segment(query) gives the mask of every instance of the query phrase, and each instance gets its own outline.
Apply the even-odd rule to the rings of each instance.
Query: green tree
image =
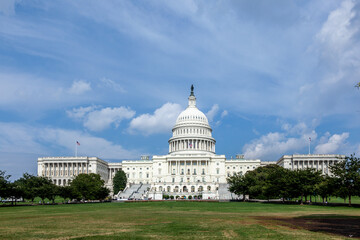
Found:
[[[321,175],[321,171],[318,171],[312,168],[308,168],[304,169],[299,169],[295,171],[293,177],[294,183],[293,188],[294,186],[294,191],[293,195],[301,196],[301,204],[303,203],[303,199],[305,196],[305,201],[307,201],[307,196],[310,195],[310,201],[311,199],[311,195],[313,195],[314,194],[316,185],[320,183],[322,179]]]
[[[292,179],[293,175],[291,170],[286,169],[276,165],[271,167],[271,171],[268,172],[268,174],[265,185],[264,190],[264,194],[268,199],[273,198],[281,198],[284,202],[286,198],[291,198],[292,196]]]
[[[244,196],[248,194],[249,192],[249,188],[246,182],[245,181],[245,176],[240,173],[237,173],[227,178],[227,181],[229,185],[229,191],[239,196],[242,195]],[[243,197],[243,200],[245,200],[245,197]]]
[[[36,180],[36,186],[34,191],[36,192],[36,196],[40,197],[42,201],[43,204],[46,198],[54,202],[56,195],[58,195],[58,187],[49,179],[45,177],[37,177]]]
[[[351,206],[351,196],[358,195],[360,194],[360,159],[355,157],[355,155],[351,155],[350,157],[346,157],[344,161],[336,162],[334,165],[330,166],[331,173],[334,175],[336,188],[336,192],[340,195],[348,197],[349,201],[349,206]]]
[[[121,168],[115,175],[113,179],[113,190],[114,194],[116,194],[120,191],[123,191],[125,189],[127,182],[127,178],[125,173]]]
[[[333,195],[335,191],[334,180],[333,178],[327,175],[325,176],[324,176],[321,182],[316,185],[315,190],[316,194],[320,196],[322,198],[322,202],[324,203],[326,198],[326,202],[328,197]]]
[[[0,197],[3,198],[9,198],[11,196],[11,192],[10,191],[11,187],[9,179],[11,177],[10,175],[6,175],[6,172],[1,170],[0,171]]]
[[[109,192],[105,187],[104,184],[104,180],[102,180],[99,174],[91,173],[89,174],[81,174],[77,175],[70,185],[74,189],[74,193],[76,193],[77,197],[75,197],[79,200],[81,199],[84,200],[89,200],[104,199],[108,196]]]
[[[65,201],[68,200],[76,199],[77,198],[77,194],[75,192],[74,188],[70,186],[60,186],[58,189],[58,195],[63,198],[64,198]]]
[[[36,189],[39,185],[40,182],[38,177],[24,172],[23,177],[22,177],[14,182],[16,182],[23,193],[23,198],[26,199],[30,200],[33,202],[36,196],[37,196]]]

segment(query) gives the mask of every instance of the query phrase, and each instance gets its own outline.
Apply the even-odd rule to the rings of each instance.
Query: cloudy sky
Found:
[[[37,158],[44,156],[73,156],[76,141],[80,141],[79,156],[97,156],[110,162],[126,159],[137,159],[144,154],[155,155],[166,154],[172,127],[178,114],[186,108],[190,85],[194,83],[198,106],[209,118],[217,144],[217,153],[230,157],[242,152],[249,159],[258,158],[266,161],[277,160],[284,154],[308,153],[309,136],[311,138],[311,153],[337,153],[341,154],[360,153],[360,90],[354,87],[360,80],[360,3],[352,0],[270,1],[193,1],[189,0],[179,1],[83,1],[1,0],[0,5],[0,169],[16,177],[25,172],[36,173]]]

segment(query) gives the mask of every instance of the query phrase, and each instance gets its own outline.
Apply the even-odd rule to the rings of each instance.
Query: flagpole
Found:
[[[310,154],[311,145],[311,138],[309,136],[309,156],[311,153]]]
[[[78,145],[76,141],[75,146],[76,144],[75,153],[75,157],[77,157],[77,147]]]

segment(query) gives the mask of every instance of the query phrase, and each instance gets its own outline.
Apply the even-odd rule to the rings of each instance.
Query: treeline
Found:
[[[28,200],[33,202],[38,196],[43,204],[46,198],[54,203],[56,196],[62,197],[66,200],[103,200],[109,195],[110,191],[104,186],[104,182],[101,178],[99,174],[80,174],[73,179],[69,185],[65,186],[57,186],[49,179],[45,177],[39,177],[26,173],[20,178],[12,182],[9,180],[11,175],[6,175],[6,172],[0,170],[0,197],[3,199],[11,199],[13,205],[19,199]]]
[[[331,176],[326,175],[322,175],[322,172],[311,168],[303,169],[292,171],[274,164],[258,168],[243,175],[239,173],[227,178],[229,185],[229,190],[238,195],[248,195],[253,199],[282,199],[283,201],[291,199],[300,199],[301,203],[308,200],[308,195],[312,201],[311,196],[320,196],[324,202],[328,197],[333,196],[340,197],[344,199],[348,198],[350,206],[351,204],[351,196],[360,196],[360,159],[352,155],[343,161],[335,163],[334,165],[330,166]]]

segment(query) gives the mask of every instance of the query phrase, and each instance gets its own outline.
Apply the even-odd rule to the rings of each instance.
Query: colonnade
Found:
[[[169,144],[169,152],[179,151],[184,150],[201,150],[206,151],[215,152],[215,142],[211,140],[193,139],[188,139],[182,140],[178,139],[180,140],[172,140]]]
[[[201,185],[196,184],[194,185],[171,185],[165,186],[167,185],[161,186],[154,186],[152,189],[152,191],[157,191],[171,193],[171,192],[178,193],[176,192],[183,193],[195,193],[210,192],[218,190],[218,187],[214,185],[213,186],[209,185],[205,185],[199,184]]]
[[[330,173],[329,168],[329,166],[333,165],[335,161],[327,160],[294,160],[293,163],[293,168],[294,170],[298,169],[313,168],[317,170],[321,170],[323,173],[328,174]]]
[[[117,172],[123,168],[109,168],[109,173],[108,173],[110,181],[111,180],[112,180]]]
[[[207,160],[172,160],[168,161],[168,174],[175,175],[205,175],[209,173],[209,161]]]
[[[88,164],[89,163],[77,163],[69,162],[65,163],[61,162],[55,163],[57,162],[53,163],[44,163],[43,166],[43,170],[42,175],[48,177],[72,176],[77,175],[81,173],[89,173]]]

